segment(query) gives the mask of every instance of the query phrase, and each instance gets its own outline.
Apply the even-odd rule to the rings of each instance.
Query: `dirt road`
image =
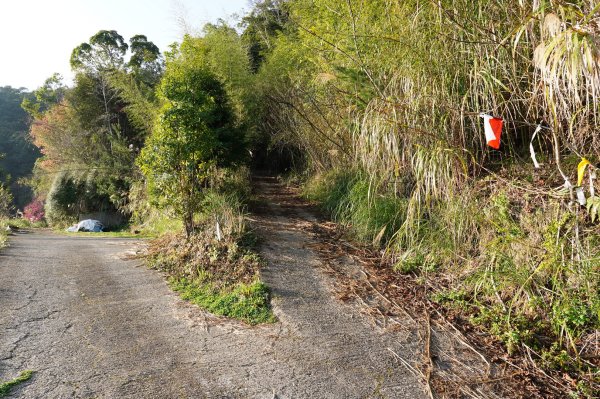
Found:
[[[281,204],[271,203],[268,211],[254,218],[264,240],[263,255],[269,262],[263,273],[264,279],[273,290],[275,311],[281,322],[272,325],[253,327],[213,317],[182,301],[166,286],[163,276],[124,256],[137,243],[133,240],[64,237],[47,233],[25,234],[12,238],[10,247],[0,252],[0,382],[12,379],[24,368],[36,371],[32,379],[12,391],[13,397],[34,398],[307,398],[425,398],[422,386],[397,359],[393,352],[409,360],[416,354],[416,340],[409,334],[385,334],[373,328],[356,309],[334,300],[327,279],[316,266],[320,259],[309,249],[311,238],[297,228],[299,221],[282,212]]]

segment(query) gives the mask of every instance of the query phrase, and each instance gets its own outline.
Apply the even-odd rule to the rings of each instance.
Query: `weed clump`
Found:
[[[19,376],[12,380],[0,384],[0,397],[3,397],[9,394],[12,389],[22,383],[27,381],[31,378],[33,374],[33,370],[23,370]]]
[[[390,195],[368,178],[366,174],[355,171],[339,171],[335,170],[317,177],[308,184],[305,190],[306,197],[320,204],[321,208],[336,221],[349,227],[357,239],[378,244],[388,242],[406,219],[407,201],[394,195]]]
[[[212,282],[208,276],[204,276],[195,280],[191,280],[187,278],[172,278],[168,281],[173,290],[180,293],[181,298],[189,301],[215,314],[235,318],[251,324],[268,323],[276,321],[270,309],[270,293],[266,285],[257,279],[250,284],[239,283],[227,290],[221,290]]]

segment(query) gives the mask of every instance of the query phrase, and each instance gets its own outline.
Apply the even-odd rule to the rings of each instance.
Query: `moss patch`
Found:
[[[6,382],[0,384],[0,397],[3,397],[9,394],[12,389],[16,386],[22,383],[27,381],[31,378],[33,374],[33,370],[26,370],[22,371],[18,377],[10,381]]]
[[[266,285],[258,280],[250,284],[241,283],[233,287],[229,290],[220,289],[213,284],[200,280],[192,280],[185,278],[169,278],[169,284],[174,291],[179,292],[182,299],[187,300],[209,311],[214,314],[235,318],[252,325],[263,323],[270,323],[276,321],[270,306],[270,294]]]

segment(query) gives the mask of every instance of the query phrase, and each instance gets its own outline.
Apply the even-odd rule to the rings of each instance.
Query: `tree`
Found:
[[[60,103],[63,99],[67,90],[66,86],[63,83],[61,74],[55,73],[45,80],[44,84],[33,92],[33,96],[26,96],[21,103],[21,107],[33,118],[37,118],[41,117],[43,113],[49,109],[54,105]]]
[[[235,112],[238,123],[244,123],[247,116],[253,83],[253,76],[251,72],[250,62],[247,49],[237,32],[223,21],[219,21],[218,24],[206,24],[203,29],[203,36],[195,38],[188,37],[182,44],[182,50],[194,54],[205,62],[211,70],[224,85]]]
[[[185,52],[175,51],[170,57],[160,88],[159,95],[164,104],[161,109],[153,132],[149,138],[137,161],[147,180],[150,194],[158,207],[170,207],[183,221],[188,239],[194,230],[194,214],[200,210],[202,187],[206,187],[211,170],[217,166],[225,166],[234,163],[241,158],[243,141],[234,125],[234,115],[222,83],[216,77],[205,64],[187,58]]]
[[[86,106],[90,106],[85,112],[91,109],[97,115],[88,115],[87,120],[92,122],[103,121],[102,127],[106,136],[103,141],[126,138],[135,139],[136,143],[127,143],[136,146],[144,140],[139,140],[138,133],[131,125],[126,111],[128,104],[122,97],[125,91],[129,93],[141,93],[148,97],[152,97],[152,93],[162,74],[163,64],[160,52],[157,46],[143,35],[135,35],[130,39],[131,47],[126,43],[124,38],[115,31],[101,30],[90,38],[89,42],[83,43],[74,49],[71,56],[71,67],[77,74],[75,78],[75,87],[71,96],[72,103],[81,109]],[[124,62],[129,48],[132,54],[128,63]],[[134,85],[131,85],[128,76],[132,76]]]
[[[20,106],[22,100],[32,95],[23,90],[10,87],[0,87],[0,154],[5,154],[0,160],[0,181],[8,187],[14,196],[14,205],[20,208],[31,200],[31,190],[18,181],[31,173],[34,164],[39,155],[39,151],[31,143],[28,136],[29,122],[27,114]]]
[[[127,65],[137,82],[143,83],[154,88],[159,81],[164,67],[159,48],[152,42],[148,41],[146,36],[142,35],[134,35],[130,40],[131,57]]]
[[[13,210],[13,197],[8,187],[1,183],[0,184],[0,217],[9,217]]]
[[[86,205],[91,211],[95,205],[112,211],[124,209],[132,182],[141,177],[133,162],[151,129],[154,116],[158,108],[155,90],[163,71],[163,60],[158,47],[142,35],[135,35],[129,41],[130,47],[124,38],[115,31],[102,30],[92,36],[89,41],[78,46],[72,52],[70,62],[75,74],[73,87],[67,88],[62,85],[58,76],[54,75],[22,105],[34,119],[31,134],[36,145],[42,150],[44,157],[37,165],[37,173],[32,180],[41,198],[50,199],[49,192],[60,183],[58,171],[70,172],[69,177],[78,184],[84,181],[97,192],[98,201],[87,201]],[[66,207],[63,213],[68,216],[76,207]],[[112,204],[112,208],[105,203],[108,197]]]
[[[253,72],[257,72],[268,54],[272,51],[275,46],[275,39],[278,34],[284,30],[289,21],[289,16],[286,3],[281,0],[259,0],[254,2],[251,12],[241,20],[240,26],[244,29],[242,38],[247,47],[251,62]]]
[[[124,64],[124,57],[128,49],[128,46],[123,37],[114,31],[101,30],[90,38],[89,43],[82,43],[72,51],[70,63],[72,68],[76,71],[82,71],[94,74],[100,73],[112,70],[117,70],[123,68]]]

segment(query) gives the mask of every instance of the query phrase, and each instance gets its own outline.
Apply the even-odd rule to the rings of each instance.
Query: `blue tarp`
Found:
[[[100,221],[91,219],[87,219],[79,222],[78,224],[72,226],[67,229],[68,232],[102,232],[104,227]]]

